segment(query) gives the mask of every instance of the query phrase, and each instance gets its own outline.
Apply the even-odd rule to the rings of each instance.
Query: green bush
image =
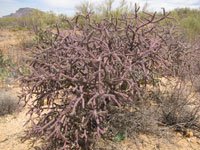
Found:
[[[10,63],[9,63],[8,59],[4,58],[2,51],[0,49],[0,77],[3,79],[7,77],[9,72],[10,67]]]
[[[185,32],[185,36],[190,38],[191,39],[196,36],[200,33],[200,23],[198,18],[195,18],[190,16],[188,17],[187,17],[181,20],[180,23]]]
[[[175,18],[176,20],[176,24],[179,25],[183,33],[184,33],[185,39],[190,40],[195,40],[193,39],[198,38],[200,31],[200,22],[199,24],[200,16],[200,10],[198,9],[182,8],[178,8],[172,11],[171,12],[171,16]]]
[[[0,18],[0,27],[4,29],[8,29],[23,30],[28,30],[26,29],[36,32],[41,28],[47,27],[47,26],[51,27],[52,26],[56,23],[61,19],[60,17],[56,16],[56,14],[51,11],[49,12],[43,12],[39,10],[34,10],[32,13],[24,17],[20,17],[16,18],[14,17],[10,17]]]

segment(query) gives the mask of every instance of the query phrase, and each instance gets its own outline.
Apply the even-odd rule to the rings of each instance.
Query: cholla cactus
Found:
[[[96,134],[100,137],[106,132],[104,123],[106,115],[110,112],[110,108],[122,106],[128,102],[137,100],[144,92],[145,84],[149,81],[154,79],[155,75],[161,76],[170,71],[171,65],[175,62],[177,53],[181,54],[184,49],[173,37],[173,29],[170,27],[160,27],[159,22],[169,17],[163,10],[163,16],[158,17],[156,13],[152,14],[144,14],[141,18],[137,7],[132,15],[125,14],[118,18],[106,18],[97,23],[93,18],[92,14],[75,16],[72,20],[66,20],[70,26],[69,33],[65,37],[57,27],[57,34],[45,31],[44,36],[37,49],[33,51],[30,66],[31,73],[21,77],[21,85],[22,89],[21,100],[26,104],[31,103],[28,114],[31,116],[28,122],[31,122],[33,126],[28,132],[27,137],[35,136],[39,138],[43,137],[47,143],[46,149],[71,149],[75,148],[78,149],[83,145],[89,145],[89,139]],[[43,106],[43,100],[46,100],[47,105]],[[79,21],[84,22],[84,25]]]

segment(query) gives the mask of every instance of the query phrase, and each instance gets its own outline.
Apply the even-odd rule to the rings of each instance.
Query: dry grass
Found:
[[[13,67],[15,66],[19,67],[20,66],[24,66],[24,63],[27,57],[26,54],[29,51],[25,48],[29,48],[33,45],[34,41],[34,35],[32,32],[28,31],[15,31],[9,30],[3,29],[5,30],[0,30],[0,49],[2,53],[4,58],[8,60],[11,65],[15,65],[11,67],[13,68],[10,68],[9,77],[4,77],[0,76],[0,87],[9,86],[8,84],[11,84],[12,81],[12,84],[14,80],[12,79],[16,78],[16,70],[15,72],[16,67]]]
[[[29,31],[17,31],[5,30],[1,30],[0,35],[0,46],[1,48],[8,45],[18,46],[21,41],[23,40],[27,40],[27,41],[32,39],[33,37],[33,33],[32,33]]]
[[[0,48],[2,51],[5,58],[12,60],[12,62],[18,63],[22,57],[23,57],[25,52],[24,49],[33,44],[33,42],[34,34],[29,31],[17,31],[5,30],[1,30],[0,33]]]

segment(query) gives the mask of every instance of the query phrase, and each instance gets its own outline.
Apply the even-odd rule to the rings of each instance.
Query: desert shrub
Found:
[[[19,35],[18,37],[19,41],[19,45],[20,49],[25,50],[25,51],[35,46],[36,44],[35,36],[37,36],[32,33],[28,33],[28,35]]]
[[[107,116],[108,129],[107,136],[106,138],[110,138],[115,141],[116,137],[118,137],[124,135],[127,137],[137,140],[138,140],[139,135],[144,134],[149,135],[147,134],[155,135],[159,133],[158,120],[157,121],[158,115],[157,108],[152,106],[148,104],[142,103],[136,105],[132,103],[131,103],[122,108],[119,109],[119,108],[112,110],[110,114],[108,115]]]
[[[2,52],[0,48],[0,78],[2,79],[6,79],[4,78],[8,77],[10,66],[11,66],[9,60],[4,57]]]
[[[12,84],[15,79],[18,78],[19,74],[17,65],[15,64],[17,63],[13,63],[10,58],[6,58],[3,54],[3,53],[0,48],[0,80],[2,85],[0,86],[7,86],[8,84]],[[6,85],[4,84],[5,82],[6,84]]]
[[[188,129],[192,129],[198,131],[200,128],[199,119],[200,121],[200,105],[198,100],[191,97],[191,92],[187,93],[185,89],[181,87],[177,88],[176,86],[173,90],[173,92],[167,92],[163,93],[160,96],[159,110],[160,118],[159,116],[159,121],[161,125],[167,126],[171,128],[176,131],[185,133],[187,130]]]
[[[182,8],[177,8],[172,11],[171,12],[171,17],[172,15],[175,19],[176,17],[177,25],[178,23],[181,29],[182,29],[184,34],[184,38],[186,38],[188,40],[193,41],[196,37],[197,39],[200,31],[200,25],[198,21],[200,17],[199,13],[199,9]]]
[[[8,66],[8,60],[4,58],[2,51],[1,49],[0,51],[0,67],[4,67]]]
[[[1,89],[0,92],[0,116],[6,115],[7,114],[11,114],[17,111],[18,109],[19,111],[18,98],[15,93],[14,95],[13,92],[11,90],[5,89]]]
[[[161,112],[157,103],[161,97],[161,93],[157,91],[149,91],[137,102],[132,102],[128,103],[124,106],[119,108],[117,107],[113,107],[106,119],[107,119],[107,133],[103,136],[104,141],[96,140],[94,144],[95,149],[103,150],[112,149],[120,150],[125,148],[125,146],[121,145],[120,141],[124,140],[126,138],[130,140],[128,144],[129,146],[131,145],[135,147],[134,149],[144,149],[145,145],[150,145],[155,142],[153,142],[153,136],[158,140],[159,144],[165,145],[167,142],[172,144],[173,135],[171,132],[172,130],[166,126],[167,127],[160,127],[160,116]],[[148,142],[144,137],[148,138]]]
[[[177,66],[175,67],[177,71],[177,77],[183,81],[186,82],[190,82],[192,86],[191,88],[192,88],[194,92],[199,92],[200,90],[200,83],[199,85],[200,77],[200,59],[199,61],[200,54],[199,47],[199,43],[198,39],[196,42],[194,39],[194,41],[187,44],[187,51],[186,49],[184,57],[181,58],[181,63]],[[191,46],[192,45],[194,46]]]
[[[200,125],[199,120],[200,122],[200,104],[197,95],[192,91],[191,87],[184,82],[179,79],[171,86],[164,84],[167,88],[164,90],[160,90],[158,86],[152,91],[151,89],[141,98],[139,102],[135,102],[127,103],[126,107],[118,108],[114,108],[108,116],[107,114],[109,127],[107,138],[111,137],[112,138],[117,137],[121,135],[126,135],[126,137],[130,137],[136,141],[140,142],[139,135],[143,134],[150,135],[155,135],[164,138],[168,138],[173,135],[167,135],[167,132],[172,131],[182,132],[184,134],[190,129],[194,131],[194,133],[199,131]],[[173,82],[169,80],[168,82]]]
[[[105,18],[98,22],[92,19],[91,14],[75,16],[72,20],[67,20],[70,27],[68,30],[68,35],[63,36],[58,27],[56,34],[45,31],[37,49],[33,50],[30,65],[30,74],[25,74],[20,78],[22,90],[20,100],[26,103],[31,103],[29,110],[30,118],[27,123],[31,122],[33,126],[28,132],[27,138],[35,137],[38,139],[42,137],[46,142],[46,149],[80,149],[80,147],[88,149],[92,138],[96,135],[102,137],[106,131],[107,123],[106,119],[112,111],[112,107],[120,107],[124,106],[129,102],[135,103],[140,100],[145,92],[145,85],[157,77],[166,75],[171,71],[171,67],[177,63],[177,54],[181,54],[184,50],[183,42],[176,41],[171,27],[167,28],[160,27],[158,23],[163,19],[167,18],[168,14],[163,13],[163,16],[157,18],[156,14],[144,14],[143,19],[138,16],[139,10],[136,6],[135,13],[130,16],[125,14],[118,18]],[[79,21],[85,20],[87,24],[83,26]]]
[[[195,39],[196,35],[197,37],[200,31],[200,25],[198,21],[199,18],[188,16],[188,17],[181,20],[180,23],[181,24],[183,29],[184,29],[185,35],[187,38],[191,39]]]
[[[163,145],[167,148],[166,142],[178,147],[180,146],[173,141],[175,136],[174,131],[180,133],[184,136],[190,137],[193,136],[199,137],[200,122],[200,104],[197,97],[191,97],[192,92],[190,88],[184,83],[179,83],[183,81],[178,80],[176,85],[173,86],[173,88],[161,90],[156,86],[154,90],[150,89],[138,102],[132,102],[123,107],[112,107],[112,111],[107,116],[107,132],[104,137],[104,141],[95,141],[95,149],[123,149],[120,143],[118,144],[114,142],[123,140],[125,138],[131,139],[130,145],[134,145],[137,147],[134,149],[140,149],[140,145],[144,146],[153,143],[155,144],[155,141],[153,142],[153,137],[155,137],[159,144]],[[140,135],[144,135],[150,139],[146,142],[144,136]]]

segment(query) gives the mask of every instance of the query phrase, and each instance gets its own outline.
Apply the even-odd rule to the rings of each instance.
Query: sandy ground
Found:
[[[0,117],[0,150],[27,150],[30,148],[31,148],[28,141],[24,142],[22,142],[22,137],[26,128],[24,126],[28,118],[26,115],[27,108],[23,110],[10,115],[7,115]],[[15,94],[17,98],[17,94],[16,93],[20,90],[16,88],[10,92],[10,94]]]
[[[25,127],[23,126],[27,119],[27,116],[25,115],[25,111],[23,111],[18,114],[8,115],[1,118],[0,119],[0,150],[27,150],[30,148],[28,142],[23,143],[21,140],[21,138],[25,129]]]
[[[0,150],[37,150],[37,148],[32,147],[30,141],[22,142],[22,137],[25,133],[25,129],[27,128],[23,126],[28,118],[26,115],[27,108],[26,108],[20,112],[15,113],[11,115],[6,115],[2,117],[0,117]],[[140,137],[145,141],[146,144],[142,145],[139,144],[140,149],[143,150],[200,150],[200,139],[195,137],[192,135],[188,137],[184,137],[179,133],[174,133],[174,137],[170,140],[171,142],[170,143],[167,139],[163,139],[149,136],[150,137],[144,136]],[[119,149],[124,150],[133,150],[137,149],[137,147],[134,143],[134,139],[126,139],[120,142],[110,144],[115,144]],[[103,147],[107,146],[108,141],[102,141],[100,140],[101,145],[105,145]],[[16,93],[19,89],[13,89]]]

